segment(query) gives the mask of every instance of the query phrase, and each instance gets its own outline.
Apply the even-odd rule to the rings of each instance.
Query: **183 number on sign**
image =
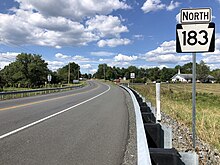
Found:
[[[209,23],[211,24],[193,24],[183,25],[179,24],[177,25],[176,38],[176,49],[178,53],[189,52],[213,52],[215,47],[214,45],[215,41],[215,27],[214,23]]]

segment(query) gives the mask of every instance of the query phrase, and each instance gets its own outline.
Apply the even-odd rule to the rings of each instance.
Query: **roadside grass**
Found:
[[[64,89],[60,90],[59,89],[55,90],[45,91],[40,91],[24,93],[17,94],[13,94],[1,95],[0,93],[0,100],[5,100],[19,98],[24,97],[28,97],[37,95],[41,95],[45,94],[58,92],[70,90],[70,89],[66,88],[68,89]],[[53,88],[57,88],[67,86],[65,87],[70,86],[85,86],[86,84],[86,82],[82,81],[84,82],[81,82],[77,84],[63,84],[62,86],[60,85],[51,85],[45,86],[41,88],[14,88],[16,87],[3,88],[3,92],[9,92],[20,91],[31,90],[42,89]]]
[[[197,84],[196,109],[196,127],[197,135],[203,140],[220,151],[220,84]],[[192,115],[192,84],[161,84],[161,110],[175,119],[186,125],[191,129]],[[135,89],[149,100],[155,107],[155,84],[148,84],[146,85],[134,85],[134,89]]]

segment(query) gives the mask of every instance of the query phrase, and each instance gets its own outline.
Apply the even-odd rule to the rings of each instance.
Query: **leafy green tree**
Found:
[[[21,53],[22,54],[17,55],[16,60],[17,61],[13,62],[7,66],[2,70],[3,76],[5,80],[9,86],[14,86],[33,87],[37,87],[43,84],[44,84],[47,79],[47,75],[49,71],[49,69],[47,67],[48,64],[41,58],[41,55]]]
[[[149,68],[147,72],[147,76],[149,80],[154,81],[161,79],[160,78],[160,73],[161,75],[160,70],[158,67],[154,67],[156,68]]]
[[[77,64],[73,62],[72,62],[67,65],[59,69],[58,69],[57,73],[58,72],[59,79],[60,79],[62,83],[68,83],[68,77],[70,71],[70,82],[72,82],[74,80],[78,80],[80,76],[81,72],[80,74],[80,66]]]
[[[3,88],[5,84],[5,82],[2,75],[1,70],[0,72],[0,92],[3,91]]]
[[[193,63],[191,62],[186,64],[185,64],[180,68],[181,72],[181,73],[188,74],[192,74],[192,69]]]
[[[206,65],[204,61],[202,59],[199,64],[198,66],[197,64],[197,79],[201,81],[201,82],[205,82],[210,72],[210,67]]]
[[[215,80],[219,83],[220,81],[220,69],[216,69],[210,72],[212,73],[210,73],[213,77],[214,75]]]
[[[98,66],[98,70],[97,71],[94,75],[95,78],[102,79],[106,78],[106,75],[108,67],[107,64],[99,64]]]
[[[160,74],[160,80],[163,82],[170,81],[173,76],[175,75],[176,71],[175,69],[171,68],[169,68],[163,67]]]

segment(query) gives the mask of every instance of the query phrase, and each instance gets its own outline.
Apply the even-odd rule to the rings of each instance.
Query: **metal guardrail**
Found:
[[[151,162],[149,150],[147,141],[145,132],[142,118],[139,104],[135,96],[131,90],[125,86],[121,85],[122,89],[123,88],[130,94],[134,107],[136,119],[136,123],[137,137],[137,164],[140,165],[149,165],[153,164]]]
[[[32,95],[43,94],[58,92],[63,91],[61,90],[73,89],[80,88],[84,85],[81,85],[77,86],[70,86],[66,87],[54,88],[48,88],[38,89],[28,90],[18,91],[4,92],[0,92],[0,100],[15,98],[30,96],[31,96],[32,93]]]

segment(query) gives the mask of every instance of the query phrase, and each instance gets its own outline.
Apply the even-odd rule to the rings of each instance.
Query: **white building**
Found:
[[[171,79],[172,82],[192,82],[192,74],[182,74],[180,73],[180,69],[178,69],[178,73],[174,75]],[[214,77],[210,75],[208,75],[205,81],[206,82],[212,82],[213,84],[214,80]],[[200,82],[198,79],[197,82]]]
[[[192,82],[192,74],[182,74],[180,73],[180,69],[179,69],[177,74],[174,75],[171,79],[172,82]]]

